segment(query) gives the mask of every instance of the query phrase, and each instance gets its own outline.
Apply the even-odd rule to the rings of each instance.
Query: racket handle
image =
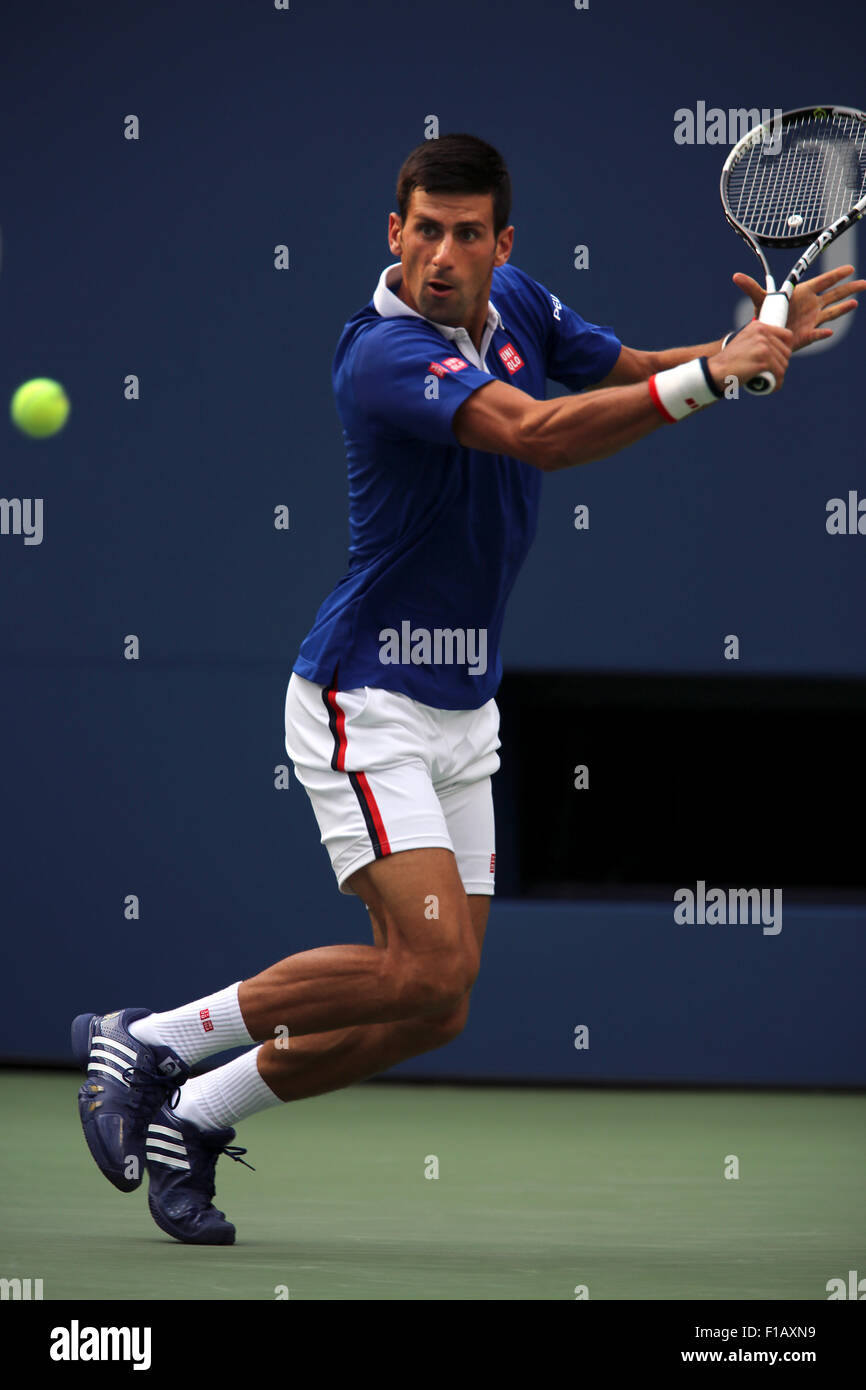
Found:
[[[786,326],[789,309],[789,297],[780,291],[766,294],[758,320],[780,327]],[[776,388],[776,378],[768,369],[746,382],[746,390],[753,394],[768,394]]]

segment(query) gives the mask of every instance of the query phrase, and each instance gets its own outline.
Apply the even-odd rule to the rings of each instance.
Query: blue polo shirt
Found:
[[[503,675],[499,647],[506,602],[535,535],[543,474],[539,469],[515,458],[460,447],[451,422],[461,403],[493,377],[545,400],[547,377],[576,391],[601,381],[614,366],[622,346],[612,330],[589,324],[523,271],[509,265],[494,269],[486,326],[478,351],[465,329],[440,326],[416,313],[397,296],[402,267],[386,267],[372,300],[345,325],[334,356],[333,384],[347,452],[350,508],[349,568],[320,608],[292,669],[310,681],[343,689],[371,686],[400,692],[437,709],[475,709],[494,696]]]

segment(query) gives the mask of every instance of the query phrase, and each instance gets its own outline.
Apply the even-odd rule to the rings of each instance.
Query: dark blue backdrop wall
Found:
[[[343,322],[369,299],[389,253],[384,235],[399,163],[430,129],[475,131],[501,148],[514,176],[515,262],[585,315],[639,348],[703,341],[725,332],[743,311],[730,274],[756,267],[723,219],[716,188],[724,147],[676,140],[677,112],[866,102],[856,46],[812,42],[813,7],[774,25],[773,62],[754,37],[754,7],[734,0],[723,13],[677,0],[442,4],[434,10],[394,3],[221,4],[7,5],[1,25],[0,395],[34,375],[60,378],[74,405],[62,436],[35,443],[0,423],[2,497],[43,499],[42,543],[0,534],[3,771],[2,890],[4,981],[0,1055],[64,1057],[70,1014],[132,1001],[164,1008],[251,973],[292,950],[365,936],[363,909],[338,895],[302,788],[277,789],[285,680],[317,607],[346,565],[344,456],[330,389],[330,359]],[[729,403],[612,459],[547,479],[538,540],[514,594],[502,649],[506,668],[863,678],[864,536],[827,533],[827,502],[866,490],[857,409],[862,375],[863,329],[845,324],[833,346],[796,360],[778,399]],[[457,1044],[402,1071],[627,1079],[863,1082],[865,1049],[854,981],[862,964],[862,909],[830,902],[790,910],[777,937],[755,928],[676,927],[670,905],[496,903],[471,1025]],[[848,5],[832,0],[821,12],[828,34],[846,32]],[[722,657],[727,633],[742,641],[736,665]],[[574,506],[589,506],[589,530],[574,530]],[[577,1025],[590,1025],[591,1048],[574,1049]],[[140,639],[140,659],[124,659],[128,634]],[[843,256],[855,264],[862,251],[851,232]],[[274,529],[276,507],[289,509],[289,529]],[[140,899],[140,918],[125,917],[127,895]],[[275,269],[275,247],[285,245],[289,268]]]

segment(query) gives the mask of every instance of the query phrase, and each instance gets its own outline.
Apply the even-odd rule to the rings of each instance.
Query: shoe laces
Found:
[[[166,1087],[166,1079],[151,1068],[141,1066],[133,1063],[123,1071],[123,1078],[131,1090],[139,1091],[141,1095],[141,1103],[153,1100],[156,1094],[164,1094]],[[168,1099],[169,1108],[173,1108],[178,1103],[180,1095],[180,1086],[174,1086]]]
[[[233,1160],[241,1163],[252,1171],[255,1171],[254,1166],[247,1163],[242,1156],[248,1152],[246,1148],[238,1146],[226,1145],[220,1152],[225,1154]]]
[[[212,1149],[207,1154],[203,1166],[200,1170],[194,1185],[196,1189],[206,1197],[211,1203],[215,1195],[215,1177],[216,1163],[219,1157],[224,1154],[254,1171],[253,1166],[245,1162],[242,1156],[248,1152],[245,1148],[228,1144],[222,1147]]]

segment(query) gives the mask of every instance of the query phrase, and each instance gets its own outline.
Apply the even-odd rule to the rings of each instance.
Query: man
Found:
[[[510,177],[497,151],[470,135],[450,135],[415,149],[402,167],[387,235],[396,262],[383,272],[372,301],[346,324],[334,360],[334,386],[348,451],[351,541],[349,569],[320,610],[293,669],[286,700],[286,747],[311,801],[342,892],[357,894],[368,908],[374,944],[337,945],[299,952],[251,978],[164,1014],[130,1009],[105,1016],[82,1014],[73,1023],[73,1049],[89,1075],[78,1096],[85,1137],[100,1169],[122,1191],[134,1190],[148,1167],[150,1210],[162,1230],[188,1243],[232,1243],[235,1229],[212,1204],[216,1158],[231,1149],[235,1124],[259,1109],[343,1087],[453,1039],[464,1027],[480,960],[496,866],[490,777],[498,767],[499,640],[507,598],[534,536],[543,473],[605,457],[718,399],[727,378],[747,379],[768,368],[782,384],[792,350],[831,335],[825,324],[854,308],[863,281],[840,286],[851,266],[819,276],[796,290],[787,329],[754,322],[725,340],[654,353],[624,347],[611,329],[591,325],[510,262]],[[261,1045],[180,1089],[195,1064],[212,1053],[252,1042]],[[546,377],[586,394],[544,401]],[[764,293],[753,279],[735,277],[759,308]]]

